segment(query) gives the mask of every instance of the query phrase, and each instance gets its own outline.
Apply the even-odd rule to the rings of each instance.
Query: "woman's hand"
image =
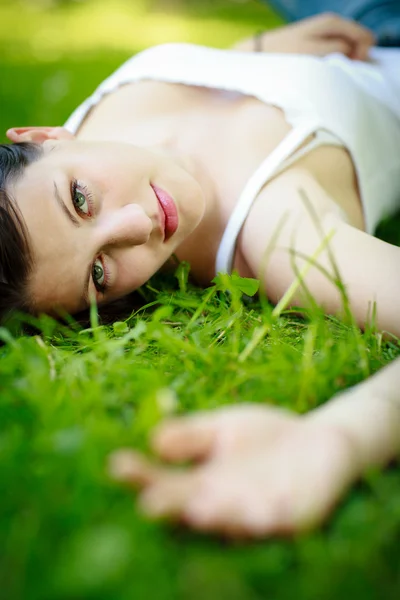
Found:
[[[369,51],[375,40],[373,33],[363,26],[354,21],[343,18],[333,13],[326,13],[280,28],[262,33],[258,41],[260,50],[266,52],[307,54],[319,56],[324,56],[335,52],[339,52],[353,59],[360,60],[367,60]],[[245,51],[256,51],[255,38],[249,38],[235,45],[234,49]]]
[[[170,420],[160,426],[153,435],[152,443],[155,453],[168,462],[195,461],[194,465],[187,468],[166,467],[147,460],[141,454],[126,450],[117,451],[111,458],[110,469],[113,477],[141,489],[139,500],[142,509],[147,515],[157,518],[163,517],[183,522],[197,530],[218,532],[230,536],[249,536],[253,537],[294,533],[319,524],[329,513],[348,487],[358,477],[356,450],[350,437],[339,429],[325,423],[315,422],[308,416],[300,417],[273,407],[251,404],[225,408]]]

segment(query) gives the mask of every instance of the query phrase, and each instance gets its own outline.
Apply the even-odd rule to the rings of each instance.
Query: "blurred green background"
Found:
[[[220,47],[226,47],[257,30],[279,24],[281,20],[264,4],[255,0],[0,0],[0,131],[3,142],[5,129],[12,126],[33,125],[61,125],[72,111],[102,80],[131,55],[149,46],[170,41],[184,41]]]

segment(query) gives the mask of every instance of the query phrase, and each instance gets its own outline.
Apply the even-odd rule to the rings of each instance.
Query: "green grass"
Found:
[[[187,283],[184,268],[177,276],[161,282],[157,277],[142,291],[149,306],[136,312],[124,323],[85,330],[60,327],[44,316],[37,324],[40,335],[18,337],[1,328],[0,371],[0,597],[5,600],[178,600],[278,600],[397,599],[400,587],[400,502],[399,468],[370,474],[353,490],[324,529],[286,541],[232,544],[207,536],[198,536],[176,527],[147,522],[137,513],[131,495],[108,480],[105,466],[109,451],[127,444],[146,449],[147,433],[164,415],[166,394],[172,395],[177,413],[246,401],[269,402],[303,412],[327,400],[334,392],[356,383],[400,354],[399,341],[383,341],[373,330],[362,334],[351,325],[314,314],[303,321],[289,311],[275,318],[268,304],[248,301],[222,291],[199,290]],[[115,5],[99,2],[64,3],[49,9],[37,3],[0,3],[1,128],[16,124],[59,124],[107,73],[133,52],[154,41],[151,23],[162,25],[159,2],[132,1]],[[162,42],[179,29],[181,39],[224,46],[260,27],[261,17],[268,23],[278,22],[261,4],[218,1],[178,3],[168,10]],[[400,243],[398,222],[392,220],[381,230],[396,243]],[[257,334],[264,325],[268,333],[255,343]],[[113,13],[115,28],[107,26]]]
[[[156,309],[139,311],[127,323],[88,331],[55,330],[50,319],[42,319],[42,335],[11,340],[3,347],[0,363],[0,462],[2,491],[0,528],[2,589],[7,599],[140,599],[267,598],[348,598],[357,591],[357,597],[395,599],[398,586],[400,515],[398,470],[372,475],[356,488],[324,530],[290,541],[237,545],[195,535],[176,528],[145,522],[136,512],[131,495],[108,480],[105,468],[107,454],[116,447],[130,445],[145,449],[148,430],[163,417],[166,389],[175,401],[177,413],[243,401],[268,402],[302,411],[321,403],[337,390],[355,383],[400,353],[397,343],[381,344],[379,338],[333,320],[315,317],[308,323],[294,318],[290,313],[273,320],[269,308],[248,304],[222,292],[200,291],[190,286],[172,291],[171,283],[163,289],[153,288]],[[254,335],[264,323],[270,325],[268,334],[253,346]],[[244,362],[238,364],[238,357],[250,344],[253,350]],[[198,304],[207,299],[200,313]]]

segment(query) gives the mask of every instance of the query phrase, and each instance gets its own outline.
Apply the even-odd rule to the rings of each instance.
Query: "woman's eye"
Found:
[[[85,214],[89,214],[89,207],[88,202],[84,194],[77,189],[73,189],[73,203],[75,208],[79,211]]]
[[[105,281],[105,274],[103,265],[101,260],[99,259],[100,258],[96,259],[93,265],[92,273],[93,281],[95,285],[96,289],[100,290],[100,291],[104,289]]]

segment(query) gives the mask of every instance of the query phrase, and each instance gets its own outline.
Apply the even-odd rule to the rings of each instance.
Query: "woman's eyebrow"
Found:
[[[61,208],[64,213],[75,227],[80,227],[81,223],[79,221],[69,210],[64,202],[62,197],[57,186],[56,182],[52,182],[54,183],[54,190],[55,198],[58,204]]]

